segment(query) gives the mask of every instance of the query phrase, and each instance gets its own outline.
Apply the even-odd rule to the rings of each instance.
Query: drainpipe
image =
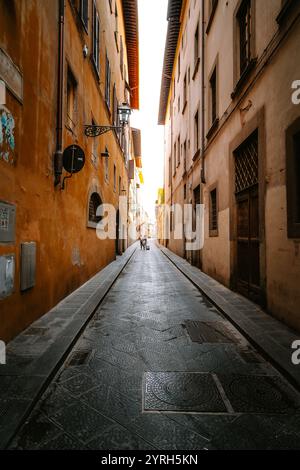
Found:
[[[54,184],[56,186],[60,184],[62,171],[63,138],[63,98],[64,76],[64,33],[65,11],[65,0],[59,0],[58,40],[58,64],[57,87],[57,115],[56,138],[56,148],[54,156],[54,173],[55,177]]]
[[[204,136],[205,130],[205,79],[204,75],[205,71],[205,28],[204,5],[204,0],[202,0],[201,9],[202,21],[201,36],[202,34],[201,45],[201,154],[202,158],[201,173],[201,183],[204,184],[206,183],[205,174],[205,134]]]

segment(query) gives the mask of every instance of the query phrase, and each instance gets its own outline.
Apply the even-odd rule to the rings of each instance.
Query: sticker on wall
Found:
[[[13,164],[14,162],[15,141],[14,132],[15,126],[15,122],[13,117],[11,113],[5,108],[1,108],[0,111],[0,161],[3,161],[7,163]]]

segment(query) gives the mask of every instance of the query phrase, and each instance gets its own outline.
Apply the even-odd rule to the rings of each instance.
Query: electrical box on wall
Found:
[[[20,286],[21,292],[31,288],[35,286],[36,270],[36,242],[26,242],[21,244],[21,255],[20,278]]]
[[[0,201],[0,243],[15,243],[15,223],[16,209],[15,205],[3,202]]]
[[[4,298],[12,294],[14,287],[14,283],[15,261],[15,255],[5,255],[0,257],[0,298]]]

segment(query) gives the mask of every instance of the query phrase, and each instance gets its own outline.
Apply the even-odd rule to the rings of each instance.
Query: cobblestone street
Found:
[[[272,365],[263,358],[247,341],[171,262],[153,242],[150,251],[137,250],[110,290],[53,380],[10,445],[14,449],[155,449],[257,449],[300,448],[300,396]]]

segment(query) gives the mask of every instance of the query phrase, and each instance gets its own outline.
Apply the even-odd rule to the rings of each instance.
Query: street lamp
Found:
[[[117,112],[119,117],[119,121],[120,125],[116,126],[104,125],[106,126],[90,125],[85,125],[85,135],[89,137],[96,137],[114,129],[119,131],[124,129],[125,126],[128,125],[131,112],[131,109],[128,103],[122,103],[124,104],[118,106]]]

